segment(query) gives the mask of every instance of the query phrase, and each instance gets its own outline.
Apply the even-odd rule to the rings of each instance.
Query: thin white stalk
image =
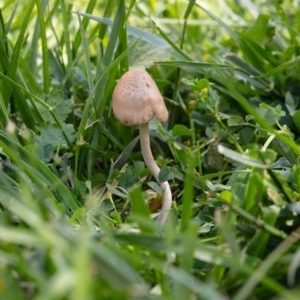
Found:
[[[154,159],[151,151],[150,142],[150,138],[149,134],[148,123],[139,126],[140,137],[141,151],[146,165],[149,169],[160,186],[162,190],[163,194],[162,199],[162,206],[161,211],[157,219],[158,223],[163,224],[166,220],[168,216],[169,211],[171,207],[172,199],[172,195],[170,187],[168,181],[160,182],[159,179],[160,168],[156,163]]]

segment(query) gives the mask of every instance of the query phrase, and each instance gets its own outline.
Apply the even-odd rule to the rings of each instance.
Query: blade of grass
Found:
[[[190,295],[195,295],[199,297],[199,299],[210,300],[212,299],[217,300],[224,300],[228,299],[224,296],[218,291],[212,287],[210,285],[206,284],[190,274],[179,268],[177,268],[173,266],[171,266],[169,270],[165,271],[167,276],[171,278],[176,282],[179,283],[186,288],[186,290],[190,291]],[[174,296],[175,295],[170,295],[172,300]],[[176,297],[177,300],[181,299],[183,298]]]
[[[203,68],[206,69],[231,69],[235,68],[231,65],[227,64],[209,63],[197,61],[185,61],[177,60],[175,61],[155,61],[154,64],[165,66],[168,66],[180,68],[193,69],[199,70]]]
[[[35,4],[35,0],[31,0],[26,7],[27,7],[26,11],[25,11],[23,20],[17,40],[14,46],[12,54],[7,72],[7,77],[12,78],[10,79],[15,80],[18,66],[18,62],[20,58],[22,48],[26,35],[26,33],[32,12]],[[9,81],[5,80],[4,85],[4,102],[6,106],[8,105],[13,89],[13,84]],[[24,106],[26,106],[22,102],[17,99],[19,98],[15,99],[17,105],[18,103],[21,111]]]
[[[300,60],[300,56],[298,56],[291,59],[292,60],[287,61],[272,69],[260,75],[254,76],[254,78],[260,79],[272,76],[276,74],[284,71],[290,68],[290,67],[294,67],[294,66],[299,64]]]
[[[43,64],[42,62],[43,70],[43,77],[44,93],[47,94],[49,93],[51,77],[50,79],[50,69],[49,65],[48,48],[48,44],[46,32],[47,30],[44,20],[44,14],[45,14],[41,1],[35,1],[37,8],[37,12],[39,21],[40,29],[40,34],[42,49],[42,58]]]
[[[103,59],[101,62],[101,67],[107,67],[112,61],[115,54],[115,51],[117,47],[120,36],[119,38],[120,31],[122,34],[122,28],[124,27],[125,15],[125,4],[123,0],[119,0],[119,3],[117,9],[116,15],[114,16],[114,20],[112,26],[110,35],[108,43],[104,54]],[[97,71],[98,75],[102,72],[102,68],[99,68]],[[101,84],[98,88],[100,89]]]
[[[70,29],[69,31],[70,25],[70,17],[71,15],[69,11],[67,6],[68,4],[66,6],[65,0],[60,0],[60,5],[62,14],[63,28],[64,28],[63,33],[64,39],[63,39],[66,50],[67,61],[68,63],[66,64],[67,68],[67,69],[72,66],[72,62],[73,60],[72,55],[72,51],[70,39]],[[72,76],[72,72],[70,72],[71,77]]]
[[[5,201],[1,203],[8,209],[22,220],[27,224],[37,233],[37,236],[42,244],[50,246],[55,246],[59,245],[60,249],[67,246],[63,238],[64,237],[59,236],[54,232],[49,224],[42,219],[43,216],[38,214],[35,210],[34,212],[31,207],[20,201],[13,201],[5,202]]]
[[[84,18],[86,19],[83,19],[80,25],[81,30],[77,32],[74,40],[72,49],[73,57],[75,57],[82,42],[83,35],[81,34],[87,29],[89,22],[89,18]],[[97,3],[97,0],[93,0],[89,1],[86,9],[85,14],[91,14],[94,9]],[[113,6],[111,5],[110,5],[111,7]],[[77,11],[76,13],[78,14]]]
[[[10,101],[12,95],[13,103],[13,109],[16,109],[20,114],[24,122],[28,128],[35,128],[36,123],[40,121],[40,116],[34,104],[32,107],[29,107],[27,100],[24,95],[22,90],[14,85],[14,82],[20,80],[24,80],[22,73],[23,72],[19,72],[21,78],[18,78],[17,73],[21,66],[24,65],[21,57],[22,49],[25,37],[25,33],[30,20],[31,14],[34,7],[34,2],[33,1],[28,5],[28,9],[25,11],[24,17],[17,40],[12,51],[12,55],[9,57],[10,50],[8,44],[6,40],[1,43],[1,52],[0,59],[2,67],[4,74],[0,74],[3,76],[3,81],[2,96],[4,104],[3,106],[7,107]],[[3,23],[2,25],[2,30],[6,31],[5,30]]]
[[[6,106],[5,105],[2,95],[2,93],[0,93],[0,124],[1,130],[5,123],[6,124],[9,119],[9,117]]]
[[[196,160],[194,155],[191,155],[190,158],[187,168],[186,173],[184,188],[182,199],[182,212],[180,230],[183,231],[187,230],[189,224],[191,220],[193,209],[193,201],[194,197],[193,192],[193,186],[195,178],[194,171],[195,166],[195,162]]]
[[[90,93],[93,89],[94,91],[94,86],[92,72],[92,66],[90,60],[89,54],[88,43],[85,36],[83,21],[82,22],[79,14],[77,14],[78,18],[79,26],[80,26],[81,40],[84,56],[86,69],[88,82],[89,86],[89,89]]]
[[[103,45],[102,42],[105,37],[107,33],[108,25],[113,25],[113,20],[110,19],[111,14],[112,16],[114,6],[107,2],[103,15],[103,17],[96,17],[89,14],[84,14],[90,19],[94,19],[94,20],[98,19],[100,27],[99,26],[98,36],[101,41],[101,49],[103,49]],[[108,22],[102,22],[99,20],[108,20]]]
[[[241,163],[247,166],[249,166],[257,168],[266,169],[268,168],[268,165],[267,165],[244,154],[241,154],[222,145],[218,145],[217,149],[219,153],[233,160]]]
[[[3,72],[7,72],[8,66],[9,66],[8,49],[8,44],[7,35],[6,31],[9,29],[5,27],[5,24],[2,13],[2,11],[0,8],[0,62]]]
[[[184,17],[184,22],[181,37],[180,48],[182,51],[184,44],[187,26],[187,23],[189,16],[191,13],[195,3],[195,0],[190,0],[185,12]],[[178,90],[180,81],[181,73],[181,69],[178,67],[177,69],[174,87],[173,96],[173,100],[176,101],[177,99]]]
[[[17,112],[20,113],[22,119],[26,126],[31,129],[35,129],[36,124],[42,119],[40,114],[35,105],[34,104],[31,108],[29,104],[28,106],[27,100],[21,88],[13,88],[12,95],[13,95],[14,103],[16,104]],[[7,82],[9,81],[11,80],[7,80]],[[34,102],[31,100],[30,98],[31,102]],[[12,87],[14,87],[13,84]],[[1,77],[1,72],[0,75]]]
[[[101,276],[111,284],[114,288],[121,289],[128,289],[130,286],[133,290],[130,293],[141,292],[142,296],[147,289],[147,288],[143,278],[141,276],[138,271],[137,271],[119,254],[117,250],[113,251],[105,246],[93,241],[90,244],[91,252],[95,255],[99,262],[99,267]]]
[[[20,229],[22,228],[17,229],[10,226],[3,226],[2,224],[0,234],[0,239],[2,242],[9,243],[13,243],[22,245],[30,247],[36,247],[41,245],[41,241],[39,237],[30,230],[28,229]]]
[[[194,253],[196,249],[198,241],[198,226],[196,223],[190,222],[186,228],[182,238],[185,246],[183,250],[177,258],[178,264],[179,269],[186,272],[186,274],[192,274],[194,266]],[[179,281],[174,284],[173,293],[177,297],[174,299],[189,299],[192,293],[189,287],[187,286],[185,281],[181,282]]]
[[[174,51],[177,56],[181,59],[185,59],[189,61],[193,61],[193,58],[186,53],[179,47],[169,38],[168,34],[165,33],[153,19],[152,22],[157,30],[164,40]]]
[[[155,232],[153,224],[153,222],[151,222],[150,213],[149,207],[147,205],[142,194],[142,192],[139,186],[135,186],[129,190],[129,194],[131,202],[132,214],[132,219],[136,221],[138,225],[141,230],[141,232],[146,232],[144,233],[150,232],[154,233]]]
[[[127,33],[126,14],[125,8],[124,10],[123,8],[122,13],[123,24],[121,27],[119,31],[119,42],[118,47],[116,52],[116,56],[117,56],[127,51],[128,47],[128,43],[127,38],[128,40]],[[129,64],[128,57],[127,55],[120,63],[120,66],[119,68],[123,74],[125,72],[129,69]]]
[[[0,131],[0,146],[13,163],[19,168],[21,172],[25,174],[41,189],[40,193],[44,192],[47,196],[51,191],[57,195],[52,199],[58,199],[66,206],[66,210],[71,209],[71,211],[75,211],[78,207],[78,204],[70,190],[66,187],[60,179],[55,175],[42,163],[35,156],[4,133]]]
[[[295,31],[295,28],[291,28],[291,26],[288,26],[289,22],[289,20],[281,4],[274,0],[271,1],[275,7],[279,17],[284,25],[287,29],[289,33],[291,40],[291,45],[298,45],[297,38],[298,33],[296,29]]]
[[[256,231],[254,235],[251,239],[249,243],[247,252],[250,255],[257,257],[263,257],[263,253],[265,253],[267,244],[270,238],[270,234],[263,229],[263,228],[261,229]],[[262,210],[262,218],[266,224],[269,224],[270,226],[275,228],[276,224],[276,221],[278,217],[279,210],[274,208],[269,208],[263,207]]]
[[[276,265],[276,261],[278,261],[285,253],[290,248],[297,242],[300,240],[300,230],[299,228],[295,231],[279,244],[279,246],[267,256],[267,258],[263,260],[259,267],[253,272],[249,278],[238,292],[233,298],[235,300],[241,300],[248,299],[252,292],[255,287],[267,273],[270,269]],[[283,290],[278,292],[283,296],[287,292],[284,288]],[[292,299],[296,300],[297,299],[290,294],[288,299]]]
[[[230,206],[233,211],[239,215],[239,216],[261,228],[268,233],[283,239],[284,239],[288,236],[283,232],[285,231],[280,230],[273,226],[267,223],[263,220],[261,219],[257,219],[256,217],[242,209],[238,206],[233,203],[229,203]]]
[[[225,267],[227,271],[228,268],[246,276],[251,276],[253,273],[253,265],[246,263],[244,257],[236,257],[226,251],[221,247],[217,247],[213,245],[205,243],[205,240],[198,244],[193,255],[194,261],[200,263],[207,262],[207,263]],[[166,243],[166,238],[145,234],[116,233],[115,236],[120,243],[129,244],[148,248],[152,251],[167,251],[168,247]],[[262,285],[275,292],[278,292],[287,297],[291,294],[287,290],[274,279],[267,276],[264,276],[261,280]],[[182,233],[179,233],[178,238],[174,237],[172,250],[178,254],[183,253],[185,248],[185,241],[182,237]],[[165,267],[165,262],[159,261],[154,266],[159,269],[163,268],[164,269],[171,274],[171,269]],[[149,258],[152,262],[156,258],[152,256]],[[198,291],[200,296],[202,291]],[[213,297],[208,299],[214,299]]]

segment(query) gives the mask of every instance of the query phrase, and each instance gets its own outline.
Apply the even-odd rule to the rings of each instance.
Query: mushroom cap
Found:
[[[113,92],[112,99],[112,105],[115,116],[119,121],[125,125],[131,126],[145,124],[149,122],[154,117],[163,122],[168,119],[168,112],[161,94],[156,84],[148,72],[140,68],[135,68],[128,71],[120,78]]]

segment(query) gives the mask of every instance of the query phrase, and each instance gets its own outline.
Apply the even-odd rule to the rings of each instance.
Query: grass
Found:
[[[22,2],[5,0],[0,9],[0,224],[0,299],[79,299],[298,299],[300,279],[299,264],[300,229],[299,214],[300,178],[299,153],[300,112],[299,101],[299,51],[300,11],[295,1],[244,1],[238,5],[233,1],[219,1],[220,9],[198,1],[134,1],[88,1],[80,3],[63,0]],[[115,118],[111,110],[111,95],[117,80],[128,68],[143,65],[156,81],[166,101],[170,115],[165,125],[154,120],[150,122],[152,148],[156,159],[162,170],[159,178],[170,181],[173,197],[172,210],[167,224],[159,225],[153,220],[161,204],[160,189],[143,162],[138,144],[137,129],[122,126]]]

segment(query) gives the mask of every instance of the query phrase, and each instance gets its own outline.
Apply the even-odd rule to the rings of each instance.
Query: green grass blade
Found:
[[[269,166],[244,154],[241,154],[222,145],[218,145],[218,152],[223,155],[233,160],[241,163],[247,166],[255,167],[256,168],[267,169],[268,167]]]
[[[7,28],[5,26],[4,20],[3,18],[2,11],[0,8],[0,64],[4,72],[7,72],[8,66],[9,65],[8,48],[7,34],[6,32]]]
[[[289,69],[291,67],[293,67],[299,64],[300,62],[300,56],[298,56],[291,59],[292,60],[287,61],[272,69],[260,75],[255,76],[255,78],[261,79],[262,78],[266,78],[272,76]]]
[[[84,54],[85,64],[86,68],[87,76],[89,87],[89,91],[93,91],[94,90],[94,86],[92,72],[92,66],[90,60],[88,45],[88,43],[85,36],[83,21],[85,20],[85,18],[82,22],[78,13],[78,19],[80,27],[81,38],[82,46]]]
[[[193,69],[198,71],[202,69],[233,69],[233,66],[228,64],[209,63],[198,61],[185,61],[177,60],[175,61],[155,61],[155,64],[163,66],[168,66],[180,68],[184,68],[188,70],[190,69],[193,70]]]
[[[71,15],[69,11],[65,0],[60,0],[60,4],[62,15],[62,20],[64,31],[63,30],[64,41],[64,45],[66,49],[67,62],[67,69],[71,67],[72,65],[73,58],[72,55],[72,50],[70,38],[71,36],[70,29],[70,19]]]
[[[125,2],[122,0],[120,0],[118,5],[117,10],[114,21],[112,26],[110,35],[109,39],[101,64],[101,66],[105,67],[109,65],[112,61],[118,44],[118,41],[120,37],[121,36],[118,35],[123,34],[122,28],[124,27],[125,15]],[[98,74],[103,70],[99,69]]]
[[[26,37],[26,33],[32,12],[35,4],[35,0],[31,0],[28,5],[26,11],[25,11],[23,20],[17,40],[14,46],[12,54],[7,72],[7,76],[13,80],[15,80],[18,66],[18,62],[20,58],[25,37]],[[13,89],[13,84],[9,81],[5,81],[4,84],[4,101],[6,106],[8,105]],[[20,105],[20,111],[23,106],[17,98],[15,99],[18,105],[19,103]]]
[[[187,230],[189,224],[191,220],[193,209],[193,201],[194,197],[193,192],[193,185],[195,178],[194,171],[196,160],[193,154],[192,156],[191,154],[190,158],[186,172],[186,174],[184,188],[182,199],[183,204],[182,205],[182,212],[180,229],[183,231]]]
[[[81,26],[81,30],[76,33],[76,36],[73,43],[72,51],[74,58],[77,53],[82,41],[83,35],[82,36],[82,31],[84,31],[87,29],[89,22],[89,18],[86,18],[82,20]],[[89,1],[86,9],[85,14],[91,14],[93,11],[97,3],[97,0],[93,0]]]
[[[40,246],[41,242],[40,238],[30,230],[26,229],[17,229],[10,226],[1,226],[0,236],[0,240],[3,242],[9,243],[13,243],[31,247],[35,246],[36,247]]]
[[[300,230],[298,229],[286,238],[275,250],[270,253],[267,257],[260,265],[252,274],[239,291],[233,299],[236,300],[241,300],[248,299],[251,295],[254,288],[267,273],[271,268],[275,266],[277,261],[285,254],[285,252],[297,242],[299,241],[300,237]],[[281,289],[283,290],[277,292],[283,296],[289,296],[285,299],[290,299],[297,300],[293,295],[288,293],[285,289]]]
[[[48,48],[47,34],[46,33],[47,30],[44,19],[44,11],[42,7],[42,4],[40,0],[36,1],[35,2],[37,7],[38,19],[39,19],[40,31],[42,49],[43,67],[43,79],[44,93],[48,94],[49,93],[51,77],[50,79],[50,69],[49,65]]]
[[[0,145],[3,150],[13,163],[15,163],[22,173],[26,174],[41,190],[41,197],[45,192],[45,195],[52,193],[52,192],[56,194],[56,197],[52,197],[58,199],[66,206],[66,210],[71,209],[71,211],[75,211],[78,207],[77,201],[71,192],[57,176],[53,173],[31,153],[10,138],[4,133],[0,132],[0,138],[1,136]]]
[[[100,268],[101,272],[100,273],[102,277],[106,280],[114,287],[118,289],[125,289],[131,286],[135,286],[141,289],[141,293],[146,287],[143,279],[129,264],[129,263],[116,253],[114,253],[108,249],[102,246],[97,243],[94,243],[92,249],[92,250],[101,263]],[[134,293],[134,289],[132,292]]]
[[[132,212],[132,219],[136,221],[141,231],[146,233],[149,232],[154,232],[153,223],[154,222],[150,222],[150,211],[148,206],[146,203],[141,190],[139,186],[134,186],[134,187],[130,189],[129,194],[131,202]]]
[[[178,58],[183,59],[190,61],[193,61],[193,58],[182,50],[182,49],[175,44],[170,38],[160,27],[157,23],[158,22],[152,21],[155,27],[159,32],[159,33],[168,45],[173,49],[175,54]]]
[[[3,125],[6,124],[9,119],[9,117],[6,106],[5,105],[4,100],[2,96],[2,93],[0,93],[0,125],[2,130]]]

